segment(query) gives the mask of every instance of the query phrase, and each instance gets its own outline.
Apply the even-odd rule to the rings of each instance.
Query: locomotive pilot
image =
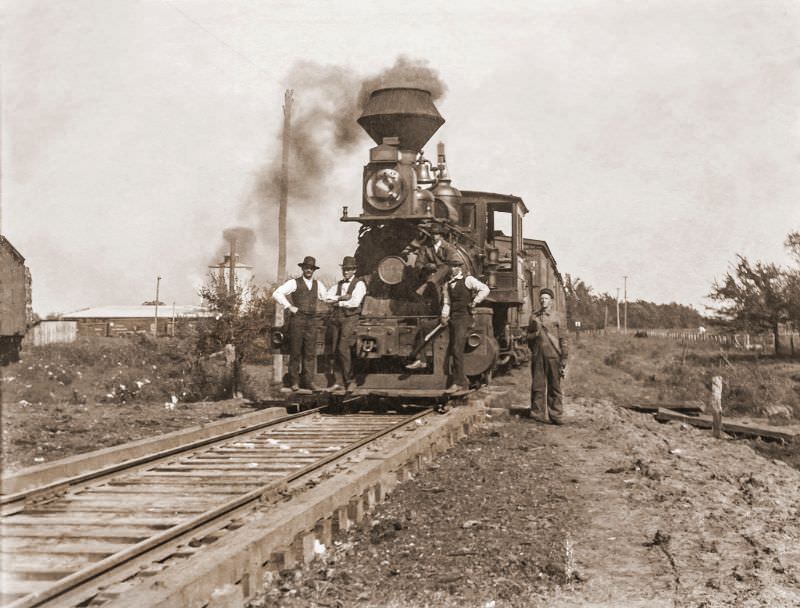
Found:
[[[313,278],[314,272],[319,269],[313,256],[306,256],[302,262],[298,264],[302,270],[302,277],[290,279],[276,289],[271,296],[291,314],[288,320],[290,346],[289,367],[289,381],[293,392],[303,390],[320,390],[312,383],[315,366],[317,335],[320,315],[318,302],[326,302],[326,288],[321,282]],[[302,363],[302,377],[300,372]]]
[[[343,387],[347,390],[351,389],[353,380],[351,356],[351,349],[355,344],[358,319],[362,302],[366,293],[366,286],[363,280],[355,277],[357,267],[355,258],[351,256],[345,256],[341,265],[343,279],[331,287],[327,294],[327,301],[334,304],[334,308],[328,326],[328,339],[342,378],[342,385],[336,383],[328,389],[332,391],[339,390]]]
[[[562,326],[558,314],[553,308],[554,293],[548,287],[540,290],[539,296],[541,308],[532,315],[527,332],[527,338],[531,353],[531,373],[532,377],[531,392],[531,413],[535,412],[542,416],[543,421],[559,425],[563,423],[562,391],[560,383],[565,374],[568,351],[567,331]]]

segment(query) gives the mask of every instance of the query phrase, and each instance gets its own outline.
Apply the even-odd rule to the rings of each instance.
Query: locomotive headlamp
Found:
[[[368,178],[366,185],[366,196],[368,203],[376,209],[388,211],[397,207],[402,203],[404,194],[404,189],[400,174],[396,170],[389,168],[385,168],[377,171]]]
[[[387,256],[381,260],[378,266],[378,276],[386,285],[396,285],[402,282],[406,263],[400,256]]]

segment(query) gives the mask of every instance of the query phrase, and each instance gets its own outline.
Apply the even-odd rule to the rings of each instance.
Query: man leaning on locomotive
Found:
[[[449,278],[442,291],[442,304],[440,326],[449,325],[450,330],[449,351],[451,366],[451,383],[446,392],[453,393],[468,388],[469,384],[464,372],[464,354],[469,331],[473,324],[473,310],[490,294],[490,288],[473,276],[464,274],[463,261],[457,257],[452,257],[448,262],[450,273]],[[427,368],[427,362],[424,362],[420,340],[424,340],[423,336],[424,332],[419,332],[417,338],[418,345],[414,349],[417,354],[416,360],[405,366],[408,370]]]
[[[354,378],[352,368],[352,349],[356,344],[358,320],[362,302],[366,294],[366,286],[363,280],[355,277],[357,267],[355,258],[351,256],[345,256],[341,265],[343,279],[334,284],[327,293],[326,300],[334,306],[328,325],[328,333],[326,342],[331,345],[331,351],[335,358],[334,375],[334,384],[327,389],[334,392],[343,388],[348,391],[352,389]],[[342,384],[335,383],[335,375],[337,367],[342,376]]]

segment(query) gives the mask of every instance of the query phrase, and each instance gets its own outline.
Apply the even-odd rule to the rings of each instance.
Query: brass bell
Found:
[[[430,184],[435,183],[436,179],[432,172],[431,165],[429,161],[423,159],[416,167],[417,181],[418,184]]]

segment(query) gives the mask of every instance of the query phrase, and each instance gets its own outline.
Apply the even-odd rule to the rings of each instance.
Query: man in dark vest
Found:
[[[536,413],[542,416],[542,421],[559,425],[563,423],[562,393],[560,383],[565,374],[566,363],[568,354],[568,343],[566,329],[562,327],[559,316],[553,308],[554,292],[548,288],[542,288],[539,295],[541,308],[533,313],[528,327],[527,338],[531,353],[531,373],[532,377],[531,392],[531,414]]]
[[[430,244],[420,249],[415,265],[427,274],[426,282],[417,289],[417,294],[422,295],[432,285],[437,291],[448,275],[449,270],[448,263],[452,260],[457,259],[457,251],[455,247],[445,240],[446,229],[442,226],[437,224],[430,229],[432,239]]]
[[[321,282],[313,278],[314,272],[319,269],[313,256],[306,256],[302,262],[298,264],[302,270],[302,276],[294,279],[290,279],[273,291],[273,299],[284,307],[285,311],[291,313],[288,324],[290,345],[289,372],[289,381],[293,391],[309,390],[314,391],[320,390],[313,384],[313,376],[315,369],[317,330],[319,323],[318,302],[326,302],[326,288]],[[302,383],[300,372],[302,362]]]
[[[448,261],[450,268],[450,277],[443,291],[443,303],[441,317],[442,323],[449,324],[450,334],[449,346],[451,361],[451,384],[446,392],[455,392],[469,388],[468,381],[464,373],[464,353],[470,328],[473,324],[473,309],[490,294],[490,288],[471,275],[465,275],[463,271],[463,261],[457,257]]]
[[[328,389],[332,391],[340,390],[343,386],[346,390],[351,390],[353,380],[351,356],[351,349],[355,345],[357,325],[362,302],[366,293],[366,286],[363,280],[355,277],[357,267],[355,258],[351,256],[345,256],[341,265],[344,278],[331,287],[327,294],[327,301],[334,304],[334,308],[328,326],[328,338],[342,377],[342,385],[335,383]]]

